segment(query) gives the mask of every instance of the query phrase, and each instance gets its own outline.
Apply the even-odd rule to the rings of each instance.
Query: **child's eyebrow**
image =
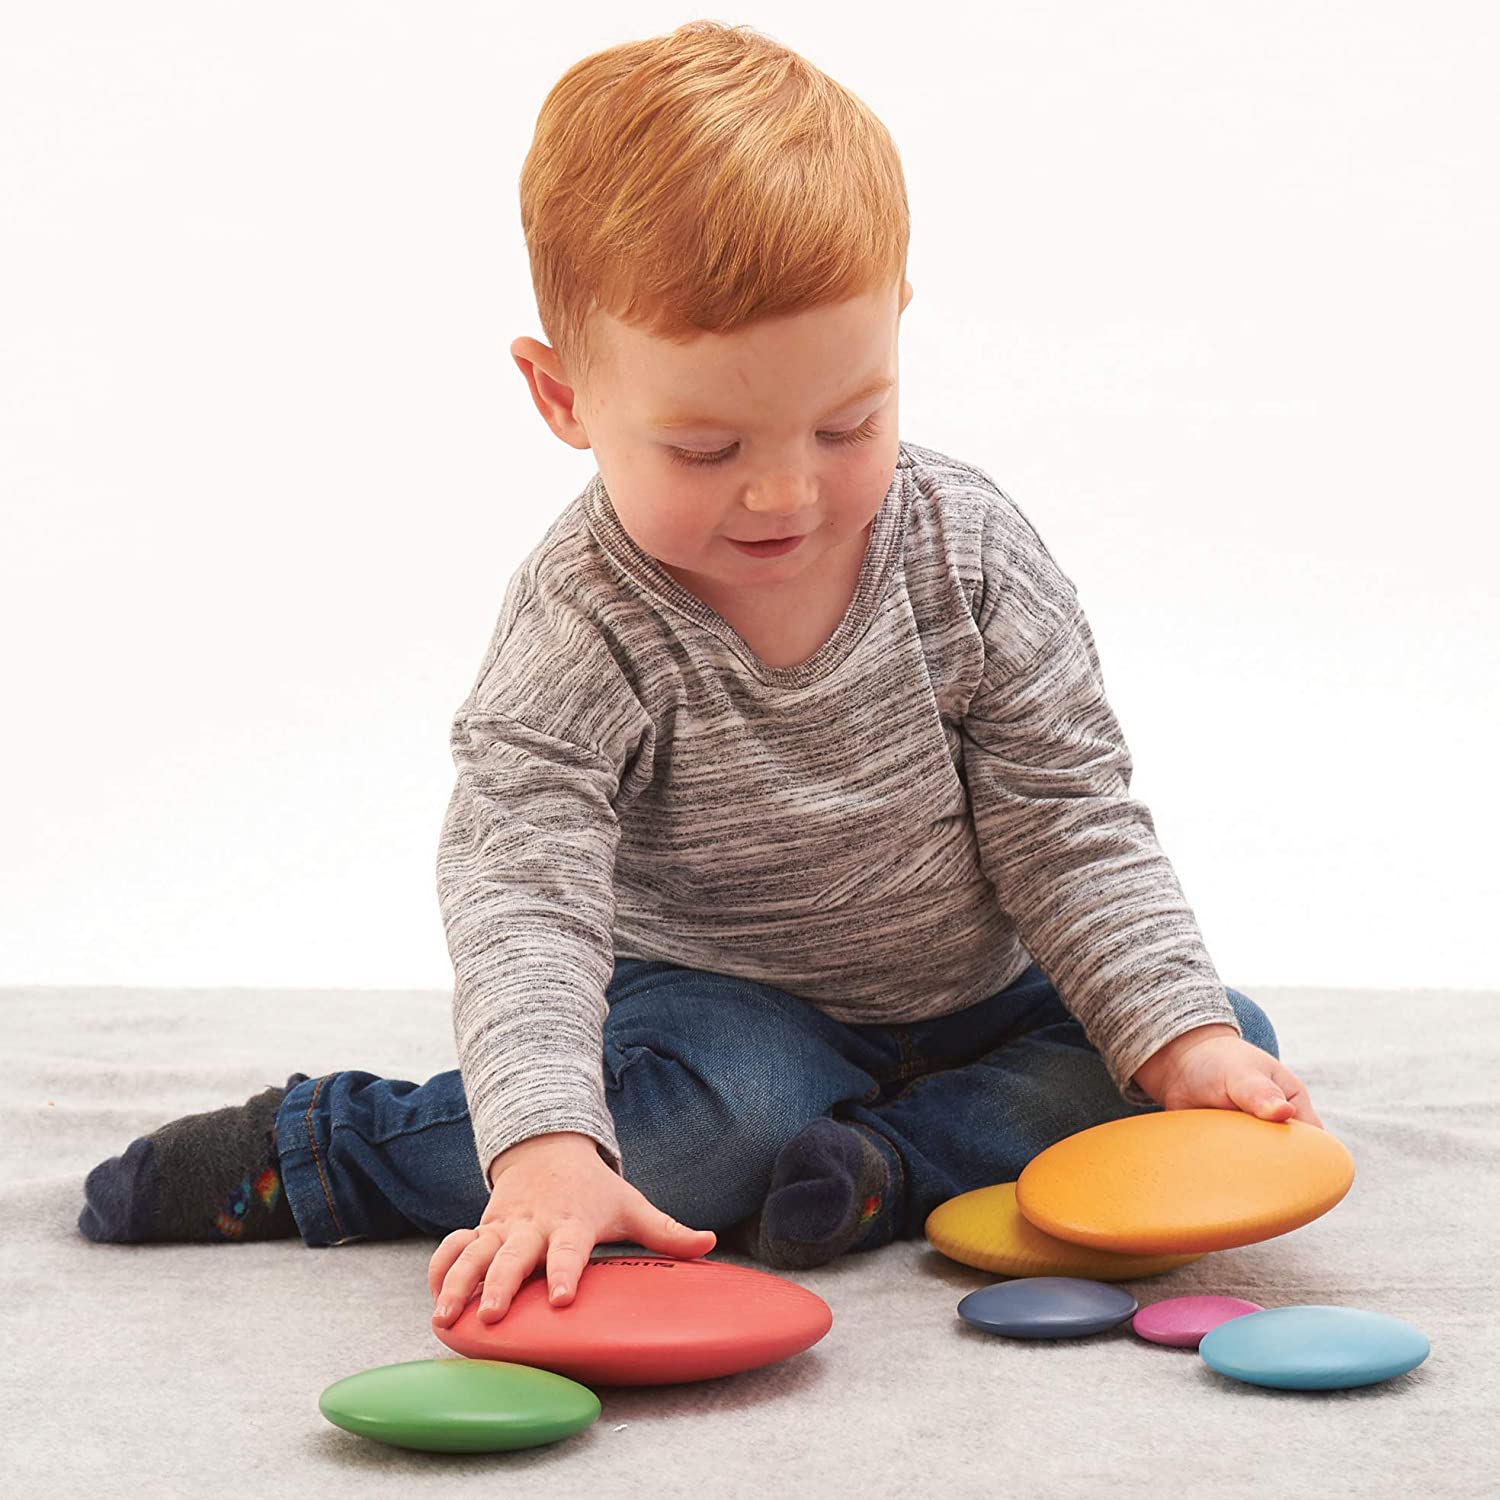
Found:
[[[722,429],[735,427],[733,422],[726,422],[711,416],[673,412],[666,415],[664,419],[653,422],[651,426],[657,430],[689,428]],[[827,416],[833,416],[867,397],[891,388],[896,383],[893,378],[886,376],[872,380],[834,406]]]

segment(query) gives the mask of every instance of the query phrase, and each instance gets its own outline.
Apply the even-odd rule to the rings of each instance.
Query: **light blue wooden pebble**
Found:
[[[958,1305],[957,1312],[968,1323],[987,1332],[1027,1338],[1059,1338],[1084,1336],[1111,1329],[1138,1311],[1137,1299],[1118,1285],[1084,1278],[1058,1277],[1024,1277],[1003,1281],[967,1294]]]
[[[1272,1308],[1231,1319],[1210,1330],[1199,1343],[1199,1353],[1208,1365],[1220,1373],[1248,1383],[1288,1389],[1340,1389],[1373,1384],[1410,1371],[1425,1360],[1431,1348],[1427,1337],[1409,1322],[1379,1313],[1341,1306],[1301,1305]]]

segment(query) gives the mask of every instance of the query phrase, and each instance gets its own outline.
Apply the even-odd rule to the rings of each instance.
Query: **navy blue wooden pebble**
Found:
[[[957,1312],[968,1324],[987,1332],[1023,1338],[1061,1338],[1086,1336],[1113,1328],[1137,1313],[1138,1301],[1120,1286],[1091,1279],[1055,1276],[1014,1278],[972,1291],[959,1302]]]

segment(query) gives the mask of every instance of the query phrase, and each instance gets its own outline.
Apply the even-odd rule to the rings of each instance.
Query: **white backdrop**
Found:
[[[452,981],[434,889],[436,836],[452,782],[448,721],[475,677],[510,574],[595,467],[546,430],[507,351],[516,335],[538,336],[515,186],[542,98],[584,54],[703,15],[769,32],[842,80],[884,119],[901,149],[913,213],[912,302],[901,322],[901,434],[984,467],[1027,513],[1081,592],[1145,798],[1227,985],[1495,987],[1500,608],[1496,603],[1497,207],[1496,11],[1480,4],[1403,3],[828,5],[761,3],[731,12],[642,3],[184,3],[33,0],[0,13],[0,608],[6,732],[0,738],[0,984],[448,987]]]

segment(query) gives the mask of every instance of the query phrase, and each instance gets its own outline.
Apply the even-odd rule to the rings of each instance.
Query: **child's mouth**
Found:
[[[761,557],[775,557],[791,551],[803,540],[804,536],[795,536],[784,539],[754,543],[729,538],[730,542],[747,555]]]

